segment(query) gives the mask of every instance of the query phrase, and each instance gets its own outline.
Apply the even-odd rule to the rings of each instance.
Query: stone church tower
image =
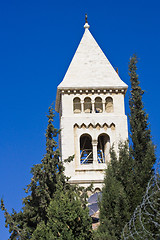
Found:
[[[93,183],[95,189],[101,189],[104,177],[104,171],[110,159],[109,150],[114,143],[115,149],[118,153],[118,142],[121,140],[126,140],[128,137],[127,118],[125,114],[124,105],[124,97],[128,87],[120,78],[102,51],[90,32],[87,20],[84,26],[85,30],[84,34],[73,58],[63,80],[59,85],[57,89],[56,106],[56,110],[60,115],[60,127],[61,131],[60,136],[60,148],[63,161],[74,154],[74,160],[69,163],[65,163],[65,172],[67,176],[71,177],[69,182],[79,184],[86,187],[91,183]]]

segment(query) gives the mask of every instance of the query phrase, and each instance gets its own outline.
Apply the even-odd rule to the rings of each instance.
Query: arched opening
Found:
[[[84,100],[84,112],[87,113],[91,113],[92,111],[92,106],[91,99],[88,97],[87,96]]]
[[[98,193],[102,191],[101,190],[100,188],[95,188],[94,193]]]
[[[93,163],[93,156],[92,143],[92,139],[90,135],[88,134],[83,134],[80,138],[80,163],[83,164],[89,164]]]
[[[110,143],[110,139],[108,135],[106,134],[101,134],[101,136],[100,134],[98,138],[97,153],[97,157],[98,163],[103,163],[107,162],[107,161],[109,158]]]
[[[106,99],[105,108],[107,113],[109,113],[113,112],[113,99],[111,97],[107,97]]]
[[[76,97],[75,99],[74,97],[73,104],[73,109],[74,113],[81,113],[81,103],[80,98]]]
[[[100,97],[96,97],[95,102],[95,112],[98,113],[102,113],[103,109],[102,100]]]

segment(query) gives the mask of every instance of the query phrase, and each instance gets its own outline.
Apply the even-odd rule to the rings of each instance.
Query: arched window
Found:
[[[84,112],[87,113],[91,113],[92,111],[92,106],[91,99],[88,97],[87,96],[84,100]]]
[[[91,136],[87,134],[83,134],[80,138],[80,163],[83,164],[89,164],[93,163],[93,155],[92,144],[92,140]]]
[[[101,113],[103,110],[102,99],[100,97],[96,97],[95,102],[95,112],[97,113]]]
[[[106,99],[105,108],[107,113],[109,113],[113,112],[113,99],[111,97],[107,97]]]
[[[97,157],[98,163],[104,163],[108,160],[109,156],[110,144],[110,139],[108,135],[106,134],[101,134],[100,136],[99,134],[98,140],[97,153]]]
[[[81,113],[81,105],[80,98],[76,97],[75,99],[74,97],[73,104],[73,109],[74,113]]]

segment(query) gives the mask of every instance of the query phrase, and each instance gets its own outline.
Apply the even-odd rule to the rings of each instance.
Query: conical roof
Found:
[[[84,25],[85,31],[78,47],[75,54],[65,75],[63,81],[59,84],[58,89],[87,89],[91,88],[93,89],[106,88],[127,88],[127,86],[120,78],[97,43],[90,32],[88,23]]]
[[[57,89],[56,106],[57,111],[59,107],[60,95],[60,90],[68,90],[99,89],[124,89],[125,91],[128,87],[121,79],[106,57],[94,38],[90,32],[88,23],[84,24],[85,31],[78,47],[68,69],[65,75],[63,81],[59,85]]]

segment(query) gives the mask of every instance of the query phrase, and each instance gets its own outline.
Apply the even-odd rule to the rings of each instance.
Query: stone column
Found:
[[[84,110],[84,100],[81,100],[81,111],[83,114]]]
[[[92,140],[93,154],[93,165],[96,165],[97,163],[97,145],[98,141],[96,140]]]

